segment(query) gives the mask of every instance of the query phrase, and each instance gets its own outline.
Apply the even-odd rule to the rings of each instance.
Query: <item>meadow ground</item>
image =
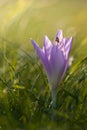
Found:
[[[0,0],[0,129],[3,130],[64,130],[79,130],[86,129],[87,125],[87,1],[85,0],[81,1],[81,0],[37,0],[38,1],[32,0]],[[51,98],[49,88],[49,84],[45,72],[39,59],[38,59],[30,42],[31,37],[37,41],[42,46],[44,34],[48,36],[53,42],[55,34],[58,29],[62,29],[64,33],[64,36],[68,37],[73,36],[74,40],[73,41],[72,49],[70,55],[74,59],[58,89],[57,96],[57,108],[53,111],[51,104]]]

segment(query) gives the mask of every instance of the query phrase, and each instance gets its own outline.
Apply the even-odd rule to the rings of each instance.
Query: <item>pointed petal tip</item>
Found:
[[[73,37],[71,36],[70,38],[72,42],[73,38]]]
[[[44,35],[44,38],[48,36],[46,35]]]
[[[30,42],[32,39],[33,38],[30,38]]]
[[[30,39],[30,40],[33,46],[36,51],[40,48],[38,44],[31,38]]]
[[[45,36],[44,34],[44,43],[46,44],[50,42],[51,44],[51,42],[46,34]]]
[[[58,29],[57,33],[58,32],[62,32],[62,29]]]
[[[59,29],[56,34],[56,36],[54,40],[55,41],[56,41],[57,38],[59,43],[60,42],[61,42],[63,38],[63,31],[60,29]],[[55,42],[54,42],[54,43],[55,43]]]
[[[36,44],[36,43],[31,37],[30,40],[32,43],[32,44]]]
[[[47,35],[44,35],[44,40],[45,40],[49,39]]]
[[[69,40],[70,44],[72,44],[73,40],[73,39],[72,35]]]
[[[63,33],[62,29],[58,29],[57,32],[58,36],[60,34],[64,34]]]
[[[34,41],[31,37],[30,40],[31,42],[35,42]]]
[[[45,36],[44,34],[44,40],[48,39],[47,38],[46,34]]]

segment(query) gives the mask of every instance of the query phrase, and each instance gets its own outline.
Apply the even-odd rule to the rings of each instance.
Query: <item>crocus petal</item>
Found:
[[[56,34],[56,36],[54,40],[54,44],[58,43],[57,42],[61,43],[63,38],[63,34],[62,30],[58,30]],[[58,38],[58,42],[57,40]]]
[[[50,70],[49,63],[47,57],[47,56],[44,51],[44,50],[40,48],[38,44],[33,40],[31,38],[31,41],[33,45],[35,50],[36,50],[37,54],[41,61],[47,73],[50,74]]]
[[[47,36],[45,36],[44,39],[44,44],[43,42],[44,46],[43,49],[44,49],[46,56],[48,60],[50,59],[50,55],[52,47],[53,46],[51,42]]]
[[[63,38],[62,42],[64,45],[65,46],[68,41],[68,38]]]
[[[44,47],[47,49],[45,50],[50,49],[48,48],[53,46],[51,42],[47,36],[45,36],[44,39]]]
[[[72,42],[73,38],[71,36],[67,42],[66,42],[65,46],[66,58],[67,59],[69,55],[70,50],[72,45]]]
[[[35,41],[31,39],[32,45],[33,43],[34,48],[36,51],[38,56],[42,62],[42,63],[46,62],[43,60],[45,60],[43,51],[42,50],[39,46]]]
[[[66,71],[68,67],[68,60],[66,60],[65,63],[65,67],[62,75],[60,81],[60,83],[63,78]]]
[[[51,52],[50,67],[51,65],[51,75],[48,75],[49,80],[50,84],[54,87],[58,87],[57,86],[60,81],[62,76],[65,69],[65,63],[66,65],[65,61],[66,62],[63,55],[62,51],[56,46],[54,45]]]

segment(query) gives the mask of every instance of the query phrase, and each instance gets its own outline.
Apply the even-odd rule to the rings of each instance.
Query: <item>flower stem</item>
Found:
[[[57,90],[56,89],[52,89],[52,107],[53,109],[56,108],[56,100]]]

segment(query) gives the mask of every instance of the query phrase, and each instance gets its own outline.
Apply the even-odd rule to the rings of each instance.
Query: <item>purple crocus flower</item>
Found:
[[[44,37],[43,47],[41,49],[39,46],[35,41],[31,39],[31,41],[33,45],[35,50],[36,50],[37,54],[41,61],[44,67],[45,68],[49,83],[50,83],[50,88],[52,92],[52,97],[53,103],[55,106],[56,99],[56,95],[57,87],[62,79],[67,69],[68,65],[69,54],[72,44],[72,38],[71,36],[68,40],[68,38],[63,38],[63,34],[62,30],[58,30],[58,32],[57,32],[55,37],[54,40],[53,45],[47,36]]]

